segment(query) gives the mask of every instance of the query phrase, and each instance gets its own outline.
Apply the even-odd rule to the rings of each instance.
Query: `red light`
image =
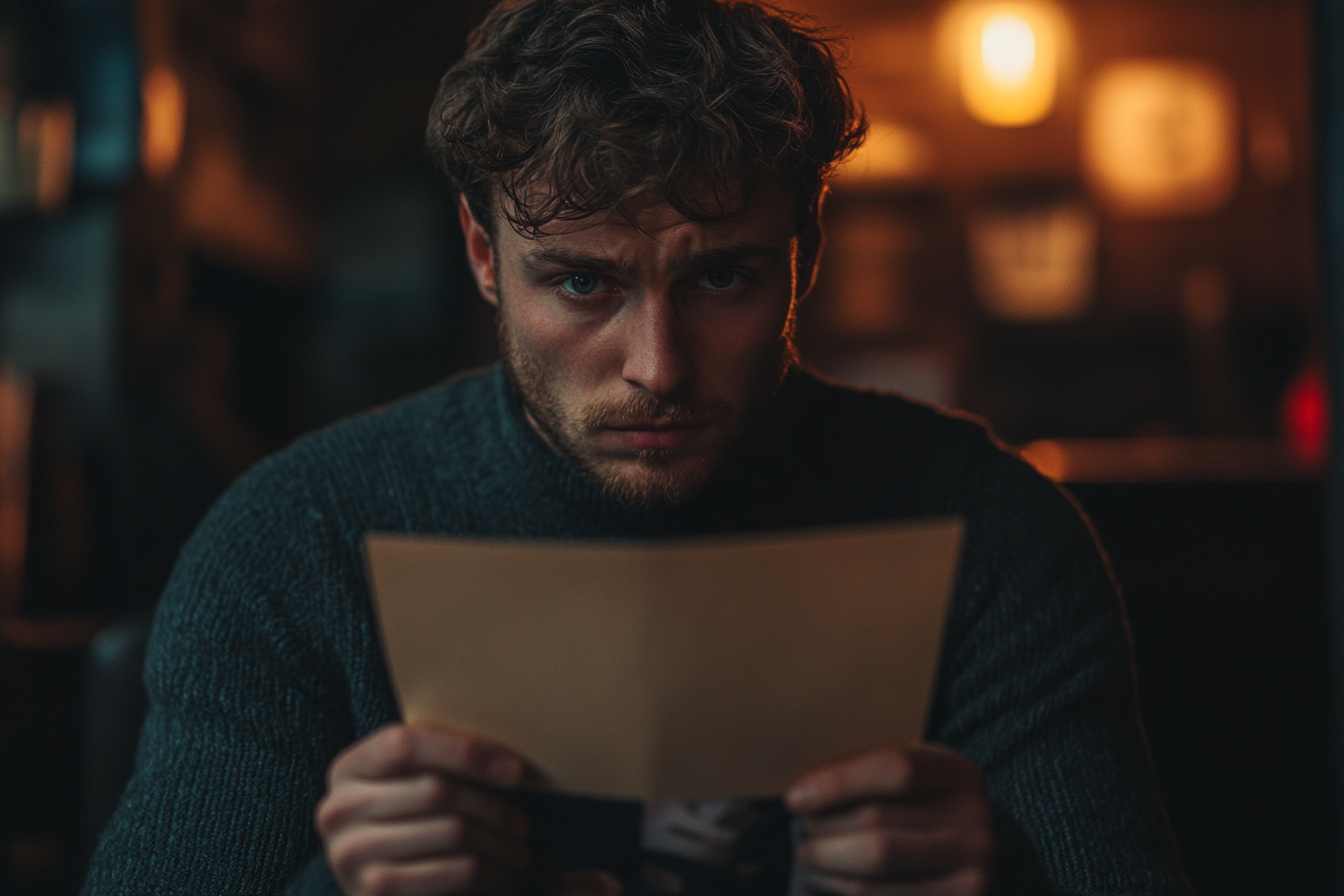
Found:
[[[1306,367],[1291,380],[1282,398],[1280,409],[1280,419],[1290,453],[1311,470],[1324,469],[1328,450],[1330,421],[1328,392],[1324,370],[1321,366],[1312,364]]]

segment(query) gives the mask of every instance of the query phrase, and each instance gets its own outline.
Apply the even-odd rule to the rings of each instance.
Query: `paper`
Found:
[[[831,531],[656,542],[509,541],[371,534],[366,541],[369,569],[393,683],[407,722],[439,724],[489,735],[520,751],[559,790],[595,796],[643,799],[721,798],[778,795],[799,773],[893,739],[917,740],[922,734],[963,527],[959,519],[941,519]]]

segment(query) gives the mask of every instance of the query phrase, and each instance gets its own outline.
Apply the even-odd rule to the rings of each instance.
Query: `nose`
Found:
[[[625,355],[622,375],[627,383],[661,398],[669,396],[688,381],[693,372],[684,330],[672,301],[665,295],[649,295],[632,308],[627,324]]]

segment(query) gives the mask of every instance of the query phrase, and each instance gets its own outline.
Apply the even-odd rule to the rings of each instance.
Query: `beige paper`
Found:
[[[370,534],[367,540],[368,562],[391,675],[407,721],[436,723],[487,734],[521,751],[558,789],[587,795],[647,799],[773,796],[808,768],[892,739],[918,740],[922,733],[963,526],[960,520],[942,519],[829,531],[656,542],[530,542]]]

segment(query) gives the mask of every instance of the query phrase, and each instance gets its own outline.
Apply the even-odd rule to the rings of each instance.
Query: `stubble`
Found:
[[[553,448],[576,464],[603,492],[625,504],[647,510],[679,507],[702,491],[740,435],[774,395],[788,370],[797,362],[791,318],[780,339],[779,352],[752,387],[741,408],[725,400],[700,398],[694,395],[665,399],[639,392],[620,399],[598,400],[576,408],[567,406],[559,394],[555,380],[513,338],[503,311],[497,313],[497,329],[502,361],[532,423]],[[619,455],[599,454],[588,446],[592,437],[604,428],[655,419],[672,423],[704,425],[715,435],[711,442],[690,451],[675,449],[630,450]]]

